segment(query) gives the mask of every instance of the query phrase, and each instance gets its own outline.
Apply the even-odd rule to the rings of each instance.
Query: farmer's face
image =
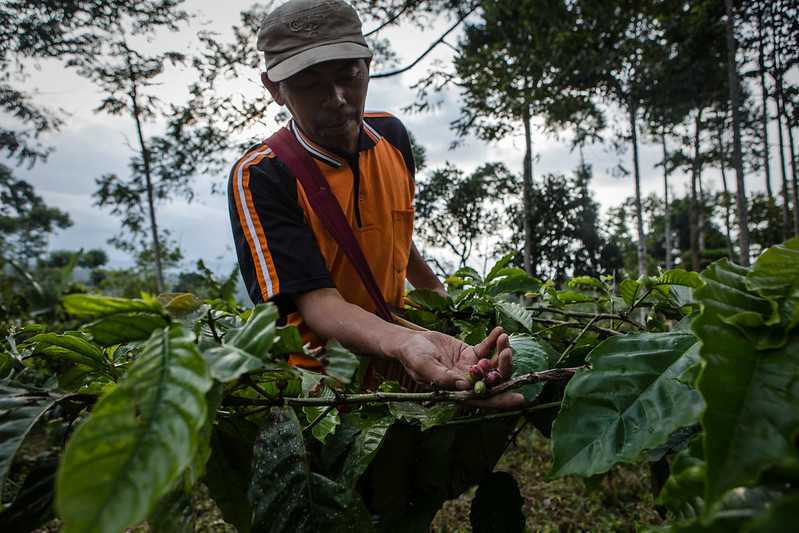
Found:
[[[335,60],[314,65],[278,83],[269,81],[266,74],[262,74],[262,81],[278,104],[286,106],[301,129],[311,140],[323,146],[334,148],[340,148],[355,152],[357,148],[369,79],[369,61],[362,59],[353,60]]]

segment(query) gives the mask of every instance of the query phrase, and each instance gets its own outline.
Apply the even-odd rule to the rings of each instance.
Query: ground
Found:
[[[651,525],[663,523],[656,510],[650,490],[648,469],[646,465],[625,465],[615,468],[595,490],[589,492],[580,478],[568,477],[550,482],[543,481],[552,463],[549,440],[540,435],[535,429],[529,428],[519,434],[514,445],[509,448],[497,464],[495,470],[511,473],[518,482],[523,501],[523,513],[526,519],[525,532],[533,533],[572,532],[611,532],[638,531],[643,524]],[[437,515],[431,526],[431,532],[442,533],[471,532],[469,517],[470,505],[474,489],[455,500],[448,502]]]

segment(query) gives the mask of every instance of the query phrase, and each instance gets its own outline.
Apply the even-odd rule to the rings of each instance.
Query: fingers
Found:
[[[490,358],[492,353],[497,345],[497,341],[504,332],[500,326],[494,328],[484,340],[474,347],[474,352],[477,358]]]
[[[506,380],[512,376],[514,367],[513,368],[512,352],[508,335],[502,333],[497,340],[497,350],[492,362],[495,368],[497,368]]]
[[[505,379],[509,379],[513,372],[512,352],[510,346],[509,336],[503,332],[502,327],[496,327],[491,332],[486,339],[473,349],[479,358],[486,357],[490,357],[491,352],[496,348],[492,361],[494,368],[498,369]]]

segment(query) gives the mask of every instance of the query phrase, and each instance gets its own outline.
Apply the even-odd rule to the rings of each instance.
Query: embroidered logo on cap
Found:
[[[325,22],[326,16],[322,14],[315,14],[311,15],[305,15],[292,20],[288,22],[289,29],[293,32],[307,32],[309,36],[316,36],[318,33],[319,26]]]

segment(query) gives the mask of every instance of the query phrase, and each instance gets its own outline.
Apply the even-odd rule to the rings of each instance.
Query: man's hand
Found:
[[[430,331],[412,335],[400,348],[400,361],[413,379],[419,383],[428,385],[435,381],[436,385],[442,389],[468,390],[472,387],[468,377],[469,367],[482,358],[491,358],[493,365],[505,378],[509,378],[513,371],[512,353],[508,336],[503,332],[501,327],[497,327],[478,345],[472,346],[442,333]],[[502,408],[520,405],[524,397],[517,393],[505,393],[488,399],[474,401],[473,405],[480,407]]]

